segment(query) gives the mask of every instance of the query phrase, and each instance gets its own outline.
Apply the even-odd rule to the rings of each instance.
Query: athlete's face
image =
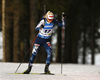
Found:
[[[53,20],[54,19],[47,19],[47,20],[50,24]]]

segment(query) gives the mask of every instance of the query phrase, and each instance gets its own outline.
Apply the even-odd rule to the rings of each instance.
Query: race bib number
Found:
[[[42,29],[41,32],[43,35],[51,35],[52,31],[52,29]]]

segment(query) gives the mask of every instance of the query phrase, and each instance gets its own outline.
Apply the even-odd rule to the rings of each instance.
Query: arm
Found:
[[[57,25],[63,27],[65,27],[65,22],[66,24],[65,18],[66,20],[66,15],[63,11],[62,13],[62,23],[57,22]]]
[[[35,30],[39,31],[37,30],[41,30],[40,29],[44,24],[44,19],[42,19],[38,24],[35,29]]]
[[[56,20],[54,20],[54,23],[59,26],[62,27],[64,26],[65,28],[65,19],[63,19],[62,23]]]

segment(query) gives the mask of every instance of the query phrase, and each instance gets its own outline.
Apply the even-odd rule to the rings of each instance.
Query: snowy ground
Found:
[[[100,66],[89,65],[85,65],[69,64],[63,64],[63,74],[61,74],[61,65],[59,64],[52,64],[50,65],[50,69],[52,73],[57,74],[55,75],[40,75],[24,74],[7,74],[10,73],[14,73],[19,64],[20,63],[2,63],[1,61],[0,66],[0,80],[100,80]],[[45,70],[44,69],[45,64],[34,64],[32,69],[31,73],[41,73]],[[23,63],[20,68],[19,67],[18,73],[21,72],[22,72],[27,68],[27,64],[29,63]]]
[[[2,45],[3,40],[2,39],[2,32],[0,32],[0,59],[1,61],[3,57],[3,53],[2,55],[3,52]]]

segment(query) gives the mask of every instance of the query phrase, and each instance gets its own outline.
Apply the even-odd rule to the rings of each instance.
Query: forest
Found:
[[[95,64],[95,56],[98,52],[100,54],[100,9],[100,4],[99,6],[100,0],[0,0],[0,31],[2,31],[3,35],[3,62],[20,62],[20,61],[24,62],[28,62],[32,54],[32,44],[35,38],[38,33],[38,31],[35,31],[35,28],[43,16],[48,11],[52,11],[55,15],[55,19],[56,19],[60,22],[61,22],[61,18],[62,12],[65,12],[66,14],[66,23],[65,30],[64,45],[63,54],[62,51],[62,28],[58,26],[55,26],[51,39],[52,47],[52,56],[51,61],[55,63],[61,63],[59,62],[68,63],[79,63],[79,57],[81,62],[81,64],[85,64],[89,63],[86,61],[88,60],[87,56],[88,54],[91,55],[91,63],[89,64]],[[45,63],[47,57],[45,56],[47,55],[46,52],[42,46],[39,51],[35,60],[36,63]],[[31,45],[31,47],[31,48],[27,55],[26,54]],[[54,41],[55,39],[55,43]]]

